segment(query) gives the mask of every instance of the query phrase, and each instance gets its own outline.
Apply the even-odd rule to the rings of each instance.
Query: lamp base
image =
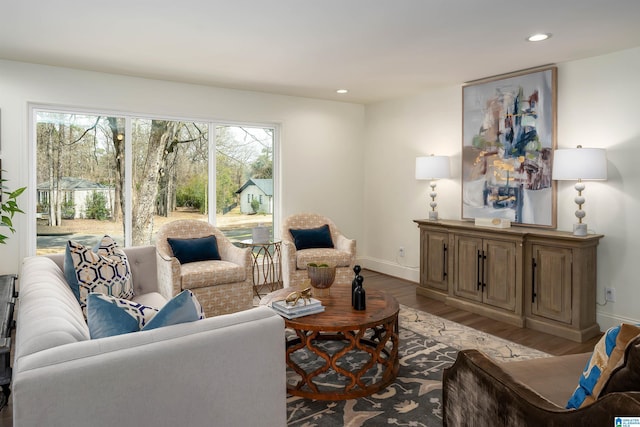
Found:
[[[587,234],[587,224],[581,223],[577,223],[573,225],[573,235],[578,236],[586,236]]]
[[[436,211],[429,211],[429,220],[438,220],[438,212]]]

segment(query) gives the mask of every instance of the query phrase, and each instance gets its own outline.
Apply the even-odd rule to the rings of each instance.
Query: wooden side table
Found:
[[[277,240],[273,240],[263,243],[254,243],[251,238],[237,242],[238,246],[251,248],[253,263],[253,288],[256,297],[261,298],[260,291],[266,288],[268,292],[263,292],[262,296],[267,293],[275,291],[283,286],[281,267],[281,241]]]
[[[370,289],[366,291],[367,306],[365,311],[355,311],[351,305],[351,284],[333,284],[328,296],[318,297],[325,308],[324,312],[292,319],[285,319],[285,326],[295,333],[286,337],[286,363],[292,375],[287,381],[287,392],[292,395],[321,400],[346,400],[370,395],[385,388],[396,378],[399,368],[399,328],[398,321],[399,305],[394,297],[381,291]],[[290,287],[270,293],[260,303],[266,305],[300,288]],[[362,364],[356,366],[352,362],[357,353],[363,356]],[[335,349],[319,345],[322,341],[335,344]],[[310,366],[307,362],[314,359],[320,363]],[[327,375],[339,380],[334,383]]]

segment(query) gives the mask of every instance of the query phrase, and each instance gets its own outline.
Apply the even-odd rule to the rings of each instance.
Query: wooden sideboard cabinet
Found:
[[[449,242],[449,237],[448,232],[420,228],[421,237],[420,242],[421,247],[420,266],[420,283],[424,285],[425,289],[435,291],[426,295],[436,299],[443,300],[448,291],[449,275],[449,254],[448,250]]]
[[[444,301],[449,305],[522,327],[526,327],[581,342],[600,333],[596,320],[596,285],[597,245],[602,235],[574,236],[570,233],[524,227],[499,228],[479,227],[470,222],[446,220],[435,221],[415,220],[420,230],[420,283],[416,293]]]
[[[590,235],[583,237],[576,237],[571,234],[565,235],[549,232],[528,236],[525,248],[525,256],[527,260],[525,264],[525,311],[527,327],[577,341],[582,342],[598,334],[601,330],[596,322],[597,261],[597,246],[601,235]]]
[[[481,314],[519,326],[523,326],[522,315],[522,294],[521,290],[522,262],[522,239],[518,236],[494,236],[478,230],[460,230],[453,233],[454,269],[453,297],[451,299],[451,304],[470,311],[474,310]],[[470,301],[481,304],[474,304],[470,307]]]

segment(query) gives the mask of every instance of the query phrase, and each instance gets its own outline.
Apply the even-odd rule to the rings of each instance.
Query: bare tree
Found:
[[[48,226],[62,226],[64,200],[60,182],[66,171],[68,175],[72,175],[79,168],[86,167],[93,168],[93,162],[87,162],[79,159],[87,155],[87,151],[83,146],[85,142],[89,142],[94,151],[95,158],[95,134],[100,118],[98,116],[92,126],[84,128],[75,125],[72,121],[68,123],[64,120],[52,120],[51,122],[39,124],[38,129],[38,147],[40,158],[45,159],[43,163],[39,162],[39,170],[46,169],[46,177],[48,184]],[[74,147],[73,151],[68,147]]]
[[[123,120],[113,117],[107,117],[107,121],[110,129],[111,139],[114,149],[114,159],[116,175],[115,184],[113,213],[112,214],[112,221],[123,223],[123,235],[124,233],[124,225],[122,213],[124,212],[124,198],[122,197],[125,177],[125,132]]]

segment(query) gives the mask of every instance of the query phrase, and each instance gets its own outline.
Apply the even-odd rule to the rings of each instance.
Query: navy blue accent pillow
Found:
[[[308,229],[291,229],[289,230],[293,238],[297,250],[316,248],[334,248],[334,245],[332,241],[329,225],[326,224],[320,227]]]
[[[184,264],[192,262],[212,260],[221,260],[217,244],[216,236],[212,235],[207,237],[182,239],[176,238],[166,238],[171,248],[174,255],[182,265]]]

